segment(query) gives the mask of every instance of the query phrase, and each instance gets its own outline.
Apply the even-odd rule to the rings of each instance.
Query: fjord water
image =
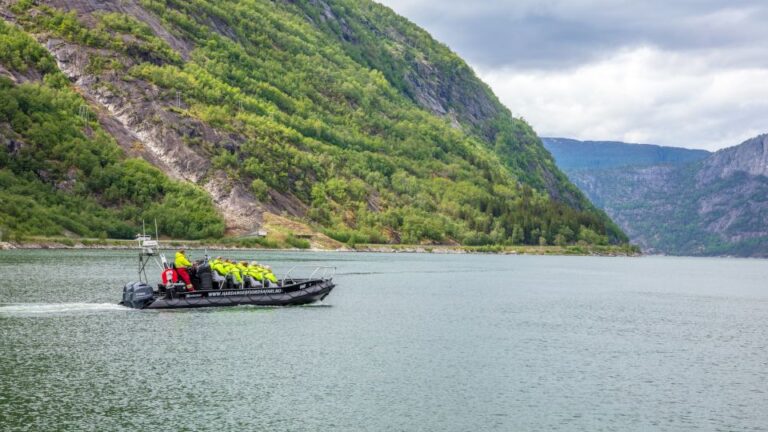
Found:
[[[279,274],[295,265],[336,265],[338,287],[322,305],[290,308],[245,307],[180,311],[133,311],[116,306],[122,284],[135,278],[136,253],[125,251],[0,251],[0,424],[3,430],[307,430],[385,431],[561,430],[565,431],[700,430],[768,430],[768,262],[757,260],[670,258],[625,258],[329,253],[257,253],[255,258],[272,263]],[[251,258],[255,253],[229,252],[235,258]]]

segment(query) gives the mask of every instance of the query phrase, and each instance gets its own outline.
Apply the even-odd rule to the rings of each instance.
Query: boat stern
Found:
[[[132,282],[125,285],[123,289],[123,297],[120,303],[121,305],[137,309],[143,309],[150,305],[154,300],[154,293],[152,287],[142,282]]]

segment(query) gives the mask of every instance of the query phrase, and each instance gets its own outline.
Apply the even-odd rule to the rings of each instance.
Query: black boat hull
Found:
[[[298,280],[294,279],[283,283],[279,286],[274,286],[266,288],[227,289],[186,292],[175,292],[171,290],[164,293],[156,292],[151,302],[142,303],[140,309],[177,309],[250,305],[261,306],[293,306],[310,304],[323,300],[332,290],[335,286],[331,279],[314,279]],[[124,306],[134,307],[139,306],[122,302]]]

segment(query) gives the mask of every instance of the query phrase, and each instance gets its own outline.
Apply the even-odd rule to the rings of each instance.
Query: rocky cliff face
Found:
[[[102,124],[117,140],[129,155],[142,157],[160,168],[170,177],[198,183],[210,193],[226,221],[228,229],[233,233],[243,233],[255,230],[261,223],[261,215],[265,210],[242,185],[230,182],[223,173],[211,169],[210,159],[205,153],[195,150],[185,143],[190,139],[199,138],[217,146],[234,145],[242,140],[235,134],[223,134],[204,123],[188,117],[183,117],[168,109],[176,101],[156,87],[141,81],[125,81],[114,70],[100,75],[86,72],[92,50],[57,39],[48,39],[45,45],[57,61],[58,66],[81,90],[85,97],[102,108],[100,119]],[[95,4],[104,8],[115,8],[110,3],[72,2],[72,6],[86,6],[91,7]],[[129,66],[133,62],[128,58],[123,58],[124,63]]]
[[[751,176],[768,176],[768,135],[761,135],[745,142],[738,146],[721,150],[706,159],[696,178],[703,183],[708,183],[718,178],[723,179],[731,176],[737,173],[745,173]]]
[[[627,233],[631,239],[650,253],[685,255],[705,255],[768,256],[768,136],[764,135],[747,141],[737,146],[721,150],[699,161],[673,165],[629,166],[606,169],[571,169],[566,171],[573,182],[590,197],[596,205],[604,209]]]

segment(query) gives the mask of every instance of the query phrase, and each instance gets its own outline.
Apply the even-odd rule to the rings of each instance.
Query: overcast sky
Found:
[[[734,145],[768,130],[768,0],[377,0],[421,26],[464,58],[516,116],[522,116],[531,123],[540,135],[587,139],[650,143],[713,150]]]

